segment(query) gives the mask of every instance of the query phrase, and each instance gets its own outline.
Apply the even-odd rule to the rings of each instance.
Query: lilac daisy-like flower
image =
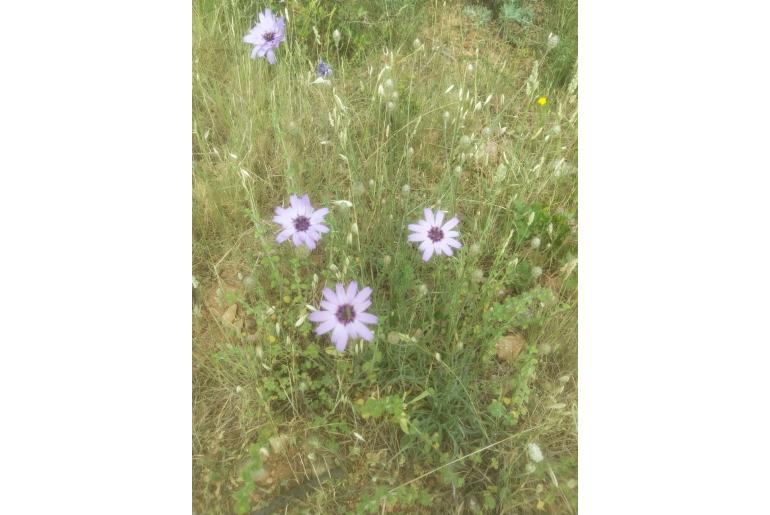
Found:
[[[341,283],[336,283],[336,293],[327,287],[323,289],[323,299],[320,304],[322,309],[310,313],[309,320],[317,324],[315,331],[317,335],[322,335],[331,331],[331,339],[338,351],[343,352],[346,347],[348,339],[362,338],[367,341],[372,341],[374,336],[372,332],[365,324],[376,324],[379,318],[365,311],[371,304],[370,296],[372,291],[368,286],[359,291],[357,282],[353,281],[345,289]]]
[[[254,45],[251,54],[252,59],[259,57],[265,57],[270,64],[275,64],[276,60],[274,51],[285,38],[285,21],[283,17],[276,18],[270,9],[266,8],[264,11],[258,14],[258,22],[243,39],[244,42]]]
[[[459,219],[455,216],[443,224],[445,211],[438,211],[434,214],[431,209],[426,208],[424,211],[425,218],[417,223],[408,225],[409,230],[413,232],[408,237],[408,242],[420,242],[419,248],[422,252],[422,260],[427,261],[435,254],[444,254],[448,256],[452,256],[453,252],[452,248],[459,248],[463,245],[456,239],[459,235],[458,231],[453,230],[459,223]]]
[[[328,208],[314,209],[309,200],[308,196],[299,197],[290,195],[290,207],[286,208],[280,207],[275,208],[276,216],[273,217],[273,221],[281,225],[284,229],[277,235],[276,242],[281,243],[291,237],[295,246],[305,245],[311,250],[316,249],[316,242],[321,239],[321,234],[329,232],[329,228],[323,224],[325,215],[329,212]]]
[[[332,74],[332,70],[331,66],[322,59],[320,59],[316,68],[316,75],[321,78],[329,78]]]

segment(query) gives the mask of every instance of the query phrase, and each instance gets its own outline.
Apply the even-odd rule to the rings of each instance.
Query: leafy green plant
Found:
[[[532,23],[534,16],[532,9],[526,6],[522,6],[519,0],[507,0],[501,7],[501,17],[504,21],[511,22],[515,22],[523,26],[529,25]]]

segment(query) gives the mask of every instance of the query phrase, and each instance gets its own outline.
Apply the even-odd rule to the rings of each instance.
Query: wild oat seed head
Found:
[[[547,46],[548,49],[550,50],[554,48],[558,45],[560,41],[560,37],[559,36],[552,33],[550,33],[548,37]]]

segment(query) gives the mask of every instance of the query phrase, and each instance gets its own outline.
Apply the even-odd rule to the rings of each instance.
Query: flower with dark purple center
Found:
[[[282,229],[277,236],[276,241],[281,243],[290,237],[295,246],[305,245],[311,250],[315,249],[322,233],[329,232],[329,228],[323,224],[324,218],[328,212],[328,207],[315,210],[311,204],[307,195],[300,197],[290,195],[290,208],[275,207],[276,216],[273,217],[273,221],[281,225]]]
[[[458,231],[452,230],[459,224],[459,220],[456,216],[444,223],[444,216],[446,212],[440,210],[435,213],[427,207],[424,211],[424,219],[415,224],[409,224],[408,228],[412,232],[408,237],[408,241],[420,243],[419,248],[422,252],[422,260],[427,261],[431,258],[433,254],[443,254],[449,256],[453,255],[453,248],[459,248],[463,245],[456,238],[460,236]]]
[[[276,18],[270,9],[266,8],[264,11],[258,14],[258,22],[243,39],[244,42],[254,45],[250,56],[253,60],[259,57],[265,57],[270,64],[275,64],[276,60],[274,52],[285,38],[285,21],[283,17]]]
[[[320,59],[316,68],[316,75],[321,78],[327,78],[332,75],[332,70],[331,66],[322,59]]]
[[[336,292],[328,288],[324,288],[322,293],[324,298],[320,303],[321,309],[313,312],[308,317],[310,321],[317,324],[315,331],[317,335],[322,335],[331,331],[331,339],[338,351],[343,352],[349,339],[361,338],[367,341],[373,341],[374,335],[366,325],[376,324],[379,320],[376,316],[366,312],[371,303],[370,297],[372,290],[368,286],[359,291],[357,283],[353,280],[345,289],[341,283],[336,283]]]

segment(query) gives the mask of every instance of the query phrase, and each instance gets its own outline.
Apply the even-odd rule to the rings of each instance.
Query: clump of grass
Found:
[[[464,16],[468,18],[478,27],[489,24],[491,22],[493,15],[492,11],[488,7],[481,5],[466,5],[462,11]]]
[[[557,89],[530,70],[548,66],[550,53],[538,61],[489,55],[496,34],[482,35],[490,45],[472,57],[445,46],[441,10],[428,9],[415,17],[412,9],[386,2],[381,40],[350,53],[339,49],[345,38],[369,38],[365,24],[342,25],[339,45],[331,37],[335,25],[293,28],[301,10],[324,7],[289,3],[288,40],[278,49],[276,66],[252,60],[240,39],[254,19],[254,5],[201,3],[194,4],[193,131],[193,270],[197,283],[193,322],[193,472],[195,512],[250,512],[285,496],[291,509],[323,513],[438,510],[569,511],[576,510],[576,209],[576,106],[573,90]],[[343,355],[313,333],[308,314],[325,285],[352,280],[373,287],[371,312],[379,316],[373,343],[351,343]],[[292,193],[309,193],[314,205],[330,207],[326,220],[331,230],[312,253],[276,243],[271,211]],[[406,241],[407,227],[429,206],[460,214],[462,249],[453,257],[423,263],[416,248]],[[524,339],[518,356],[499,358],[496,342],[513,333]],[[335,69],[329,84],[312,84],[319,54]],[[531,444],[536,444],[542,455],[532,459]],[[314,488],[291,494],[313,480]],[[411,43],[418,33],[424,44]]]

